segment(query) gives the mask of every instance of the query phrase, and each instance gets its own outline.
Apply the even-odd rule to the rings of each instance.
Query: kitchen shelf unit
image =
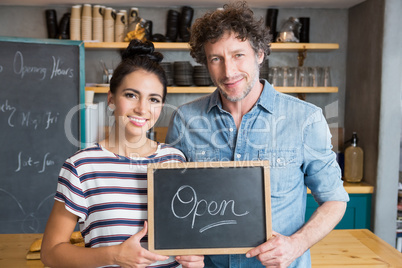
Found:
[[[305,55],[307,51],[316,52],[325,52],[339,49],[339,44],[333,43],[271,43],[271,50],[274,52],[297,52],[301,55]],[[288,93],[296,93],[300,94],[309,93],[334,93],[338,92],[338,87],[275,87],[279,92]],[[124,49],[128,46],[128,42],[84,42],[85,49],[96,50],[107,50]],[[200,87],[193,86],[189,87],[168,87],[168,94],[181,93],[210,93],[214,91],[216,87]],[[189,44],[182,42],[173,42],[169,43],[159,42],[154,42],[155,49],[166,50],[189,50]],[[110,87],[86,87],[86,90],[94,91],[96,93],[107,93]]]

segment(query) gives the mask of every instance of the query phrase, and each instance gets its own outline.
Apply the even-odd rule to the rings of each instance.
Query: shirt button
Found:
[[[241,154],[237,154],[236,157],[239,158],[241,157]]]
[[[233,132],[233,128],[230,128],[229,131],[232,132]]]
[[[204,155],[205,155],[205,151],[202,151],[201,154]]]

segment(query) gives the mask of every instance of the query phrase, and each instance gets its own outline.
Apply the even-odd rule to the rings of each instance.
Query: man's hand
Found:
[[[304,253],[303,247],[297,241],[291,237],[284,236],[278,233],[273,231],[273,236],[266,242],[257,247],[253,248],[245,254],[248,258],[255,257],[266,267],[288,267],[293,261]]]
[[[247,252],[246,256],[251,258],[257,256],[257,258],[264,266],[275,267],[288,267],[294,260],[302,255],[306,251],[323,238],[337,225],[344,215],[346,208],[346,202],[340,201],[327,201],[320,205],[303,227],[289,237],[285,236],[273,231],[273,236],[266,242]]]

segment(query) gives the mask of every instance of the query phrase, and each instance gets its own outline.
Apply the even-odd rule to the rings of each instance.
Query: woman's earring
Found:
[[[114,112],[115,108],[116,108],[114,104],[110,103],[108,106],[108,108],[110,112]]]

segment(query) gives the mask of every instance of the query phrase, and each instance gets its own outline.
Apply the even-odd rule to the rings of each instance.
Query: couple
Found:
[[[278,92],[265,80],[259,80],[259,66],[270,53],[270,36],[262,21],[254,20],[253,13],[245,3],[236,3],[207,14],[196,20],[191,30],[191,55],[200,63],[206,65],[217,90],[209,95],[182,106],[173,114],[166,140],[167,145],[147,139],[146,132],[153,127],[161,112],[166,96],[167,80],[159,63],[164,56],[154,51],[153,44],[132,41],[122,56],[122,61],[116,69],[112,78],[108,95],[108,105],[114,109],[115,125],[110,137],[89,148],[80,151],[66,160],[60,172],[54,206],[48,221],[42,244],[42,261],[49,267],[97,267],[101,266],[140,267],[266,267],[311,267],[309,248],[329,233],[341,219],[345,211],[348,195],[344,190],[339,167],[331,150],[330,136],[327,124],[319,108]],[[228,161],[270,160],[272,220],[273,236],[266,242],[252,249],[244,255],[180,256],[162,256],[146,250],[147,216],[147,162]],[[306,202],[306,185],[320,205],[308,222],[304,222]],[[77,222],[84,237],[87,248],[76,247],[68,242]]]

